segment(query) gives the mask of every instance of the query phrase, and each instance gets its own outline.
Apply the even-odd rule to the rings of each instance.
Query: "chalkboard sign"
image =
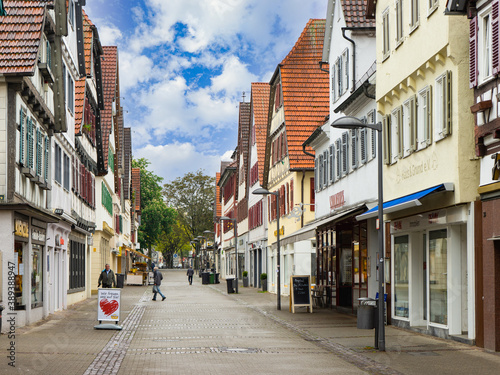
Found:
[[[292,288],[291,292],[290,305],[290,309],[293,314],[295,311],[295,307],[308,307],[308,310],[312,313],[311,291],[310,284],[310,275],[304,275],[300,276],[291,276],[290,284]]]

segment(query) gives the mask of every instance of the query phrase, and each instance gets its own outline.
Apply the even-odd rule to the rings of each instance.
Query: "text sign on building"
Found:
[[[344,192],[344,190],[343,190],[339,192],[331,196],[330,195],[329,201],[330,199],[330,210],[334,210],[341,207],[345,205]]]
[[[112,321],[116,322],[120,320],[120,305],[121,289],[99,288],[98,291],[98,321]]]
[[[28,222],[18,219],[16,219],[15,222],[15,235],[21,237],[25,238],[29,238],[29,231]]]

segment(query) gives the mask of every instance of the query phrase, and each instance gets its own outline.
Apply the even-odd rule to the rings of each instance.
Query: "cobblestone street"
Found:
[[[168,297],[165,301],[152,301],[151,287],[129,286],[122,290],[122,331],[95,330],[96,318],[96,297],[81,303],[37,325],[18,329],[15,346],[16,354],[16,368],[9,367],[7,356],[2,356],[0,370],[1,374],[149,374],[158,373],[181,374],[333,374],[360,374],[437,373],[494,373],[500,364],[500,357],[470,346],[388,328],[387,333],[388,348],[385,354],[368,349],[373,343],[373,331],[361,331],[356,329],[354,318],[324,309],[309,314],[304,311],[294,314],[288,313],[288,298],[282,298],[282,312],[276,311],[276,295],[258,293],[254,288],[240,288],[240,295],[226,295],[226,284],[202,285],[199,277],[195,274],[193,286],[188,285],[184,270],[164,271],[163,293]],[[1,338],[4,354],[8,348],[8,337],[4,334]]]

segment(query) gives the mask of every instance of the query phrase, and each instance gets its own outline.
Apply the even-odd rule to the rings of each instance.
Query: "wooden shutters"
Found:
[[[493,75],[497,75],[500,70],[499,37],[499,0],[495,0],[492,2],[491,25],[492,34],[491,37],[491,44],[492,52],[491,50],[492,62],[492,71]]]
[[[48,183],[50,181],[49,174],[49,155],[50,145],[50,141],[48,136],[45,136],[45,141],[44,160],[44,178],[46,183]]]
[[[358,149],[358,144],[357,129],[353,129],[350,131],[351,145],[351,167],[353,170],[357,168],[358,164],[358,157],[357,153]]]
[[[329,148],[329,182],[332,183],[334,182],[335,178],[335,154],[334,156],[335,150],[334,145],[330,145]]]
[[[41,131],[37,126],[36,131],[36,175],[38,176],[42,176],[42,164],[43,152],[42,137],[42,133]]]
[[[478,73],[477,50],[477,42],[478,20],[477,16],[470,20],[469,29],[469,54],[470,58],[469,65],[469,80],[470,88],[477,86],[478,80]]]
[[[21,107],[20,114],[20,129],[19,127],[20,132],[19,151],[19,163],[23,165],[24,165],[25,161],[25,137],[26,127],[25,122],[26,116],[25,112]]]
[[[314,177],[310,179],[310,197],[311,211],[315,211],[315,205],[314,207],[315,202],[315,198],[314,183]]]
[[[383,117],[383,133],[384,159],[384,163],[388,165],[391,164],[392,155],[391,154],[392,149],[391,134],[391,128],[390,117],[391,116],[387,115]]]
[[[33,169],[34,167],[34,124],[32,118],[28,117],[27,122],[28,126],[27,127],[27,164],[29,168]]]

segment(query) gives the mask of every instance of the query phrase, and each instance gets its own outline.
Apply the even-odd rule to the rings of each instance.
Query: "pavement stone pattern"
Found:
[[[121,303],[122,331],[94,330],[97,320],[97,301],[95,297],[72,306],[68,310],[56,313],[42,323],[16,330],[16,368],[9,367],[6,355],[0,357],[0,374],[199,374],[426,374],[497,374],[500,368],[500,355],[459,343],[418,334],[389,326],[386,330],[386,353],[373,350],[373,330],[357,330],[355,317],[326,308],[314,310],[313,314],[300,310],[292,315],[288,310],[288,297],[282,297],[282,311],[276,309],[276,295],[258,292],[256,288],[239,288],[239,294],[227,294],[225,281],[215,285],[201,285],[201,279],[195,274],[193,285],[189,285],[184,270],[163,270],[162,292],[168,297],[165,301],[152,301],[152,286],[126,286],[122,291]],[[1,335],[0,348],[8,348],[7,335]]]

